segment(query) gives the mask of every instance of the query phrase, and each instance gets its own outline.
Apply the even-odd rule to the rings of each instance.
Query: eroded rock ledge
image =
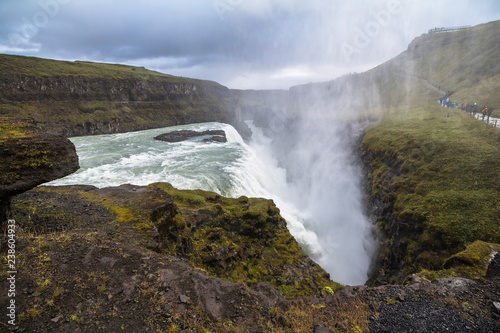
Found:
[[[79,167],[78,158],[74,145],[67,139],[59,135],[50,134],[41,132],[32,119],[0,118],[0,225],[4,223],[8,217],[10,198],[15,195],[21,193],[41,184],[63,177],[76,171]]]

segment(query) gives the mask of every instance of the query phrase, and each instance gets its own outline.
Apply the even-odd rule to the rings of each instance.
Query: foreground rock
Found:
[[[403,285],[373,287],[361,286],[343,288],[328,280],[326,273],[303,253],[286,229],[286,225],[272,201],[252,198],[227,199],[210,192],[177,190],[168,184],[155,184],[147,187],[127,185],[102,189],[89,186],[41,187],[16,196],[13,200],[13,216],[18,224],[17,245],[19,265],[16,283],[16,324],[20,331],[31,332],[113,332],[117,331],[144,332],[166,331],[221,332],[329,332],[416,332],[424,330],[428,332],[497,332],[500,328],[500,314],[495,306],[500,300],[500,278],[491,274],[476,281],[458,278],[430,281],[414,275]],[[6,293],[0,293],[0,306],[5,308],[9,300]],[[8,290],[8,281],[2,278],[0,285],[1,290]],[[488,272],[496,271],[499,262],[494,259]]]
[[[489,265],[487,270],[486,277],[491,278],[500,278],[500,252],[497,252],[491,261]]]
[[[78,159],[74,145],[67,139],[59,135],[42,133],[31,119],[0,118],[0,225],[6,221],[8,213],[10,197],[28,190],[43,183],[63,177],[74,172],[79,168]]]
[[[242,198],[229,200],[211,192],[176,190],[168,184],[157,184],[147,187],[125,185],[118,187],[99,189],[91,186],[41,187],[15,197],[13,215],[17,224],[18,260],[23,263],[17,281],[18,290],[25,291],[17,299],[21,327],[49,331],[73,330],[77,328],[93,331],[105,326],[111,332],[123,326],[130,331],[141,331],[143,327],[193,327],[197,320],[217,331],[228,321],[252,323],[262,316],[268,316],[276,301],[301,295],[320,296],[326,286],[333,291],[341,287],[328,279],[328,274],[305,255],[288,231],[279,211],[270,200]],[[0,306],[8,303],[7,295],[0,295]]]
[[[194,137],[209,136],[209,138],[202,139],[206,142],[218,142],[223,143],[227,142],[226,133],[222,130],[208,130],[201,132],[190,130],[178,130],[180,131],[175,131],[167,133],[162,134],[153,138],[156,140],[163,141],[173,143],[184,141]]]
[[[222,197],[213,192],[177,190],[167,183],[160,183],[145,187],[126,185],[101,189],[90,186],[73,186],[38,188],[16,197],[14,215],[19,225],[32,235],[41,235],[90,228],[112,233],[119,242],[134,243],[157,252],[184,258],[212,275],[235,282],[246,282],[252,285],[262,282],[270,283],[287,297],[306,296],[320,296],[324,287],[339,288],[338,284],[331,282],[327,273],[306,255],[287,229],[285,220],[280,216],[279,211],[271,200],[247,198],[232,199]]]

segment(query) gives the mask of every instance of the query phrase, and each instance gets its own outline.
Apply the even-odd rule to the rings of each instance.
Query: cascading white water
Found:
[[[351,284],[361,284],[367,280],[368,272],[374,250],[374,244],[370,222],[363,212],[363,194],[361,188],[361,171],[353,155],[353,137],[354,129],[342,122],[320,120],[301,121],[294,133],[300,137],[295,141],[294,148],[290,150],[284,162],[289,168],[289,181],[286,199],[308,217],[306,228],[317,235],[321,254],[314,259],[338,281]]]
[[[287,221],[289,230],[306,252],[331,274],[333,280],[347,284],[360,284],[366,282],[369,256],[363,247],[366,242],[364,236],[368,223],[362,215],[356,172],[352,167],[345,167],[349,158],[334,150],[325,155],[324,150],[314,162],[300,150],[309,150],[307,141],[296,151],[291,152],[291,157],[304,158],[298,168],[306,168],[307,173],[293,173],[302,175],[291,182],[287,180],[287,171],[279,166],[271,150],[269,140],[260,129],[253,127],[252,143],[246,144],[236,130],[230,125],[218,123],[204,123],[120,134],[71,138],[79,154],[81,169],[72,175],[47,184],[54,185],[86,184],[99,187],[116,186],[124,184],[146,185],[155,182],[168,182],[180,189],[200,189],[213,191],[225,196],[238,197],[242,195],[273,199]],[[178,143],[168,143],[152,139],[155,135],[181,129],[203,131],[209,129],[224,129],[228,143],[205,143],[198,137]],[[331,165],[330,160],[339,162]],[[330,174],[325,178],[327,169]]]
[[[317,235],[306,227],[308,223],[308,217],[290,202],[286,200],[286,194],[290,189],[287,179],[286,170],[278,166],[278,162],[274,157],[270,148],[270,139],[263,134],[263,131],[249,124],[252,130],[252,142],[248,145],[241,141],[241,144],[245,151],[242,157],[231,169],[233,176],[233,189],[231,195],[236,196],[243,195],[273,199],[276,205],[280,208],[281,214],[287,221],[287,225],[289,230],[305,251],[314,259],[320,258],[323,251],[318,241]]]

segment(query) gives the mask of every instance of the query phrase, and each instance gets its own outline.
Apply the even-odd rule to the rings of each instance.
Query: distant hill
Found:
[[[381,107],[380,121],[367,129],[362,145],[371,169],[373,199],[378,210],[377,228],[384,240],[377,259],[377,267],[369,282],[374,284],[401,282],[410,274],[415,273],[433,278],[456,276],[479,279],[484,273],[483,269],[500,242],[500,213],[498,202],[500,195],[500,130],[474,119],[464,112],[440,107],[434,100],[440,94],[435,88],[452,92],[451,98],[460,103],[464,100],[494,108],[493,116],[500,116],[500,65],[498,61],[500,50],[500,20],[459,31],[442,33],[429,33],[416,38],[402,54],[370,71],[370,75],[380,78],[393,76],[400,84],[390,91],[379,86],[381,106],[388,105],[383,101],[398,99],[401,103],[401,89],[406,90],[407,105],[396,103],[387,108]],[[421,90],[416,90],[415,84],[427,83]]]
[[[500,107],[500,62],[500,20],[458,31],[441,33],[428,33],[421,36],[412,41],[407,50],[393,59],[377,67],[374,71],[382,71],[419,76],[446,91],[455,91],[453,98],[459,101],[465,100],[494,107],[497,111]]]
[[[60,61],[12,55],[0,55],[0,116],[33,118],[42,129],[70,136],[122,132],[190,123],[213,121],[231,123],[238,127],[235,116],[222,99],[230,91],[225,87],[215,82],[171,76],[139,67],[114,64]]]
[[[329,114],[333,114],[332,107],[342,112],[362,113],[406,106],[418,106],[425,105],[431,100],[436,100],[441,94],[429,87],[420,79],[424,79],[445,91],[454,91],[452,98],[460,102],[464,100],[488,105],[496,110],[493,116],[500,117],[500,62],[498,61],[500,53],[500,20],[458,31],[439,33],[427,33],[413,40],[409,45],[407,50],[394,58],[366,72],[344,76],[328,82],[314,83],[292,87],[290,91],[292,102],[290,108],[290,113],[310,113],[310,109],[319,106],[321,110],[327,109]]]

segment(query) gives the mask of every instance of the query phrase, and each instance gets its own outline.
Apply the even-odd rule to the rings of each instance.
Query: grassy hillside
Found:
[[[427,78],[432,82],[451,90],[459,90],[465,88],[474,86],[484,80],[494,76],[500,74],[500,64],[497,57],[500,53],[500,21],[488,23],[457,32],[452,32],[454,38],[450,43],[428,53],[423,56],[413,60],[415,67],[421,75]],[[433,38],[433,36],[427,36],[427,38]]]
[[[118,64],[96,63],[80,61],[70,62],[72,61],[62,61],[32,57],[18,56],[12,55],[0,54],[0,68],[2,68],[2,76],[10,77],[17,76],[24,76],[40,78],[55,76],[80,76],[97,79],[99,78],[122,79],[150,78],[154,77],[164,80],[171,80],[172,82],[197,81],[148,70],[143,67],[137,67]]]
[[[500,53],[500,21],[480,25],[456,32],[425,34],[413,41],[406,52],[382,65],[378,68],[389,71],[414,75],[419,75],[445,91],[454,91],[453,99],[460,102],[464,100],[490,106],[495,109],[493,116],[500,117],[500,97],[498,93],[500,86],[500,63],[497,58]]]
[[[500,236],[500,130],[479,122],[460,110],[442,108],[434,101],[439,97],[439,93],[424,85],[416,74],[445,90],[456,90],[451,99],[458,101],[465,100],[492,107],[497,111],[493,115],[500,116],[500,65],[497,60],[500,49],[500,21],[448,34],[427,34],[415,40],[406,52],[371,71],[380,78],[380,120],[367,129],[362,145],[372,167],[372,194],[381,201],[381,210],[377,225],[384,242],[379,254],[378,262],[388,273],[385,277],[376,274],[371,281],[401,282],[406,275],[419,272],[433,277],[457,275],[478,278],[484,275],[490,254],[499,248]]]
[[[371,154],[374,178],[372,188],[373,194],[381,197],[387,208],[392,210],[391,215],[379,221],[379,227],[389,232],[391,219],[411,230],[406,234],[407,252],[405,258],[407,273],[418,271],[422,269],[440,270],[447,258],[466,249],[467,245],[477,240],[500,244],[500,131],[475,120],[458,110],[449,111],[432,105],[403,111],[386,113],[378,123],[369,128],[363,141],[363,149]]]

